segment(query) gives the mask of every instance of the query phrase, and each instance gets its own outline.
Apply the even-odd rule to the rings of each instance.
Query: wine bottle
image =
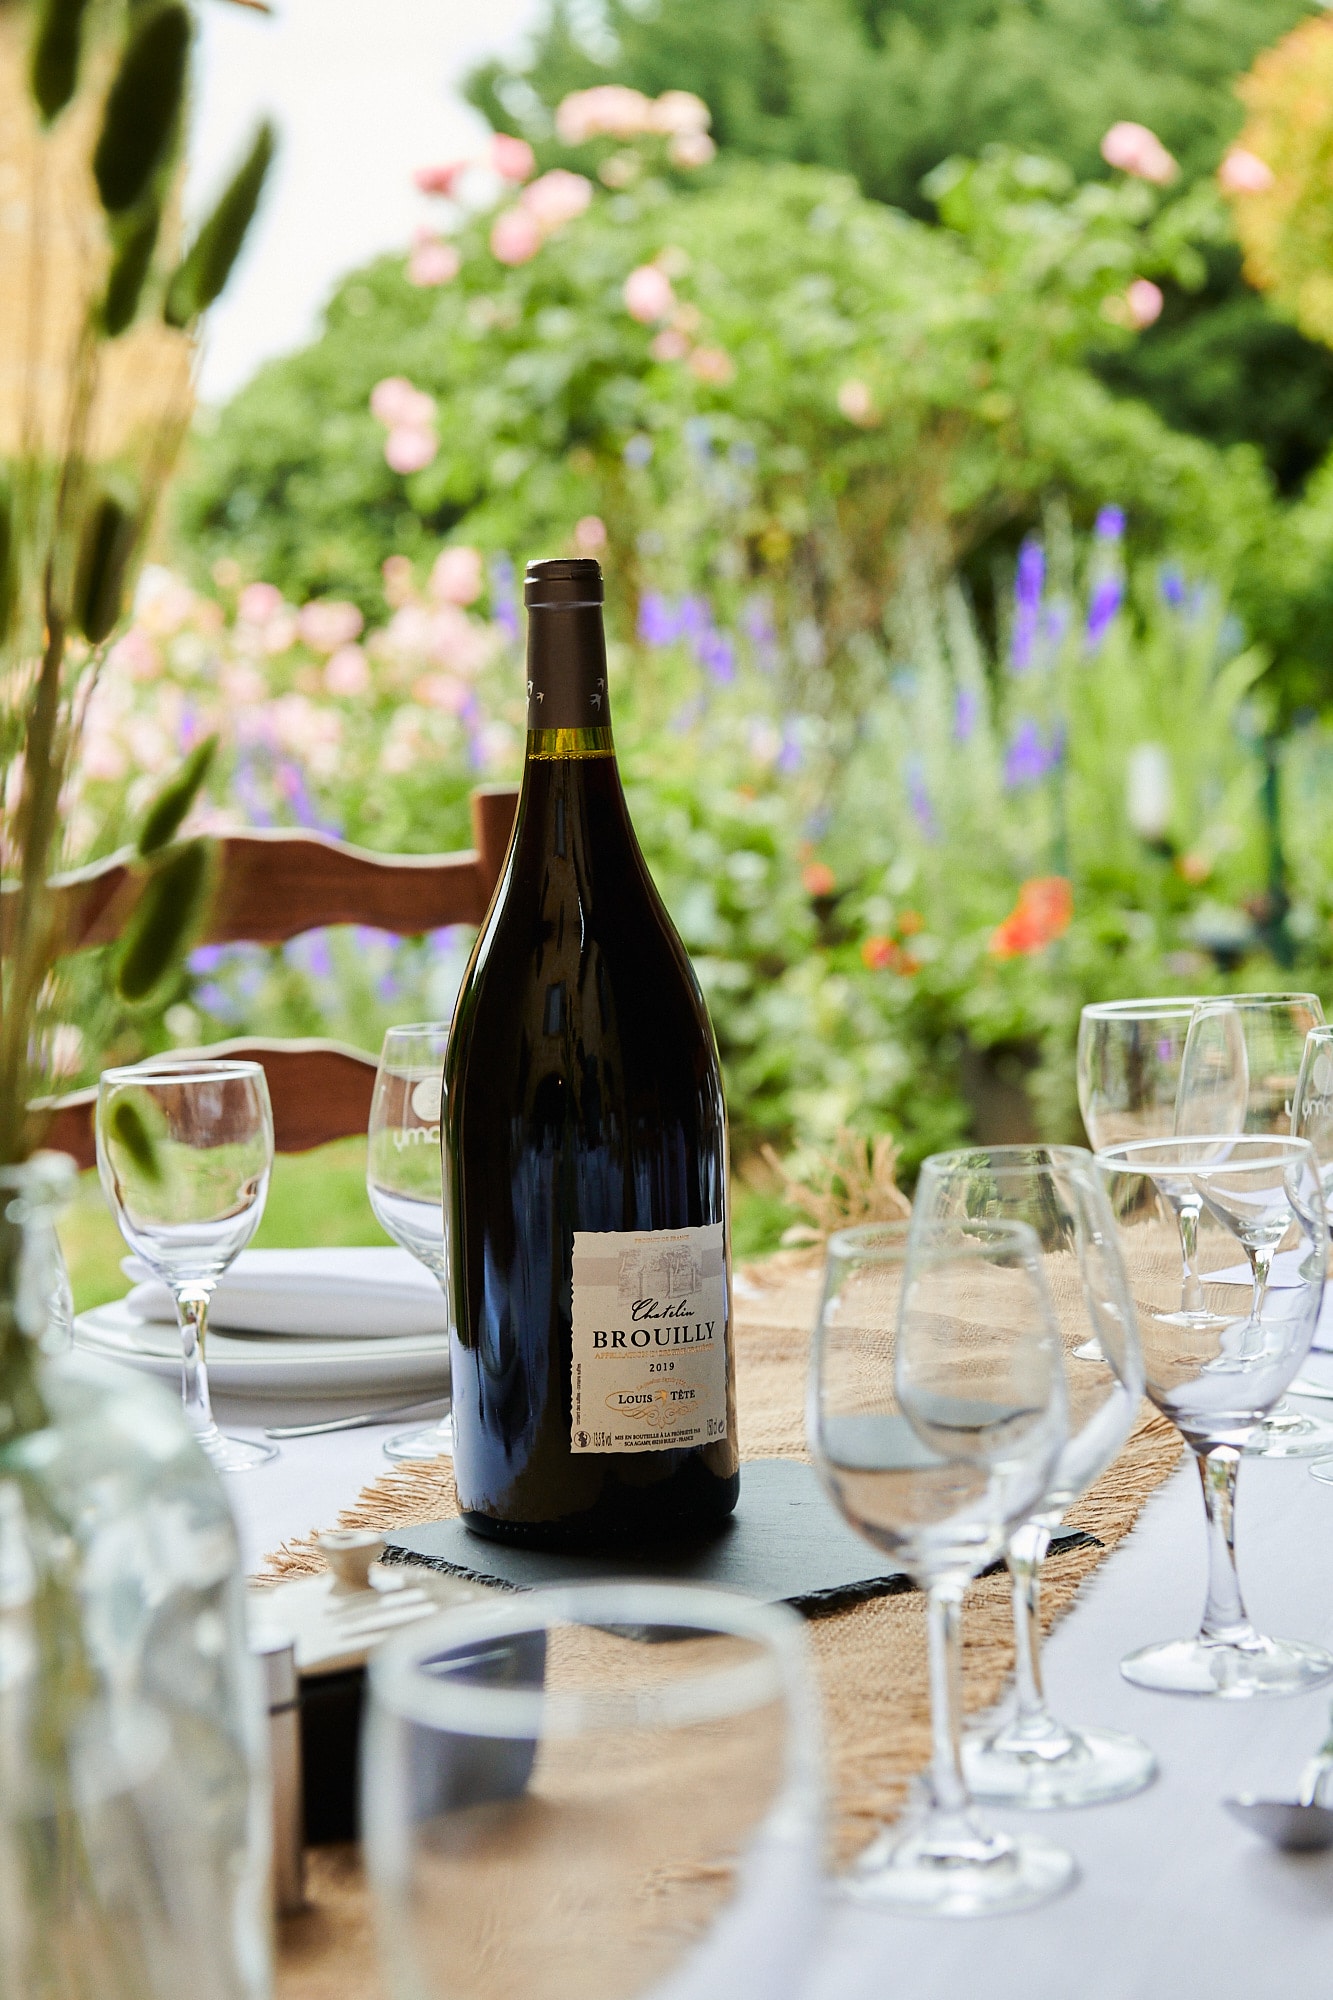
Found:
[[[528,565],[528,732],[520,804],[500,883],[462,982],[445,1061],[444,1186],[450,1297],[455,1482],[463,1518],[482,1534],[535,1546],[576,1550],[702,1535],[724,1522],[739,1494],[731,1311],[726,1118],[717,1050],[700,987],[635,840],[614,752],[608,704],[600,565],[588,559],[558,559]]]

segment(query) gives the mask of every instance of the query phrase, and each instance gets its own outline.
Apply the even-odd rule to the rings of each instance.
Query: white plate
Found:
[[[448,1346],[443,1334],[328,1340],[210,1332],[206,1348],[210,1385],[222,1395],[266,1397],[337,1397],[404,1389],[447,1389]],[[75,1317],[75,1345],[91,1354],[179,1381],[180,1343],[176,1327],[136,1317],[121,1299]]]

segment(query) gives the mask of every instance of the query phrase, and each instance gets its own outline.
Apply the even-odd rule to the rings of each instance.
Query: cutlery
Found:
[[[265,1430],[265,1437],[276,1440],[294,1439],[372,1426],[389,1421],[399,1416],[425,1410],[448,1402],[448,1397],[437,1396],[387,1408],[318,1422],[272,1427]]]
[[[1321,1802],[1321,1794],[1333,1770],[1333,1729],[1304,1771],[1297,1801],[1262,1799],[1248,1793],[1222,1801],[1233,1817],[1278,1847],[1290,1852],[1313,1851],[1333,1846],[1333,1810]]]

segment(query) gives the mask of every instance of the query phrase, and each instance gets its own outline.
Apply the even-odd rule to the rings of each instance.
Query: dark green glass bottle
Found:
[[[564,559],[529,564],[524,593],[529,615],[527,753],[515,829],[496,896],[462,982],[446,1059],[443,1147],[451,1299],[455,1476],[464,1519],[482,1533],[540,1547],[584,1549],[702,1536],[719,1527],[735,1506],[739,1488],[731,1314],[726,1118],[716,1045],[698,982],[637,846],[616,764],[608,706],[600,566],[592,560]]]

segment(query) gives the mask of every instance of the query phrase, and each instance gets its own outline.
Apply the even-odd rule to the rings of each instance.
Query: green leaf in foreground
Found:
[[[122,1098],[113,1105],[109,1115],[111,1137],[122,1147],[143,1177],[154,1182],[161,1182],[162,1167],[152,1135],[134,1103],[129,1098]]]
[[[49,124],[71,99],[77,86],[86,0],[44,0],[33,39],[30,73],[32,94],[44,121]]]
[[[120,616],[126,575],[135,540],[136,525],[131,513],[114,495],[104,494],[91,510],[86,521],[79,557],[74,611],[76,623],[91,644],[100,644],[109,634]]]
[[[211,768],[218,746],[218,737],[215,732],[203,740],[192,750],[179,770],[159,791],[146,810],[137,843],[139,855],[146,858],[158,853],[172,841],[191,808]]]
[[[93,157],[93,170],[103,207],[114,216],[136,206],[169,155],[177,132],[184,98],[191,25],[187,9],[174,0],[148,13],[131,35],[107,99],[102,128]]]
[[[4,641],[8,634],[17,598],[17,537],[15,531],[13,494],[7,483],[0,478],[0,644]]]
[[[160,865],[148,881],[130,921],[117,968],[116,989],[120,998],[132,1005],[142,1004],[153,996],[178,963],[186,943],[203,910],[208,887],[210,856],[209,844],[201,838],[183,846]]]
[[[254,217],[275,149],[275,131],[268,120],[260,124],[248,154],[197,235],[169,284],[163,315],[171,326],[183,327],[210,305],[223,291]]]
[[[102,310],[103,327],[108,336],[114,338],[127,329],[135,319],[144,283],[150,268],[161,216],[153,204],[132,220],[117,244],[109,275]]]

